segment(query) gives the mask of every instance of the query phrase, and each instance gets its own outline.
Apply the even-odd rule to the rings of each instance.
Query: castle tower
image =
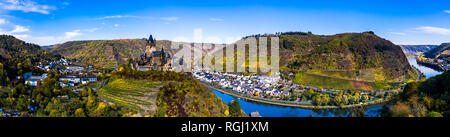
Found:
[[[154,51],[156,51],[156,41],[152,36],[151,34],[148,40],[147,40],[145,52],[147,56],[151,56]]]

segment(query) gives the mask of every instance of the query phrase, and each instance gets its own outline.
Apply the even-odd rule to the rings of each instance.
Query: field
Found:
[[[333,77],[320,75],[312,74],[314,73],[297,72],[295,76],[295,83],[302,84],[308,86],[319,88],[330,89],[334,89],[355,90],[371,90],[376,89],[387,88],[392,87],[392,85],[387,83],[379,82],[372,82],[360,81],[344,79]]]
[[[98,91],[98,95],[103,99],[119,105],[124,107],[132,109],[138,112],[138,114],[144,115],[148,115],[153,114],[156,110],[156,103],[157,94],[159,90],[160,82],[141,81],[128,79],[110,79],[108,83],[102,88]]]

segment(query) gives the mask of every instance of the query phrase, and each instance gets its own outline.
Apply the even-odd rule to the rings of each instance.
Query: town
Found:
[[[62,88],[67,87],[73,87],[81,84],[85,84],[91,82],[97,81],[97,79],[96,75],[100,73],[92,71],[92,66],[85,67],[72,65],[73,64],[72,62],[67,60],[68,59],[61,58],[60,60],[56,61],[49,61],[45,66],[41,61],[37,67],[38,68],[48,72],[49,70],[57,71],[61,74],[65,74],[67,75],[62,75],[59,79],[60,85]],[[44,79],[48,77],[48,74],[46,73],[39,75],[35,75],[34,76],[32,72],[28,72],[23,74],[23,78],[25,81],[24,85],[25,84],[34,87],[39,85]],[[22,78],[19,75],[18,79]]]
[[[239,97],[247,97],[251,99],[255,99],[259,101],[273,103],[281,105],[303,105],[312,106],[310,105],[322,106],[333,105],[337,106],[352,105],[360,105],[378,102],[386,100],[399,93],[399,91],[403,89],[404,83],[400,85],[385,89],[363,90],[353,90],[331,89],[320,88],[297,84],[291,80],[281,77],[285,77],[282,75],[294,75],[291,73],[284,74],[280,73],[276,73],[271,75],[247,75],[221,72],[199,71],[193,71],[192,76],[206,85],[213,87],[217,87],[222,91],[236,95]]]

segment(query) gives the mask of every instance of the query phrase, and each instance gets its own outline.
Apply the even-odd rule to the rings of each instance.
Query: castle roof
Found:
[[[152,35],[150,35],[148,41],[148,42],[153,43],[155,43],[156,40],[154,39]]]

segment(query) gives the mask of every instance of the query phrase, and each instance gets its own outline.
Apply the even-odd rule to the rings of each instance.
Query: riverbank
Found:
[[[408,58],[408,63],[409,61],[410,65],[415,66],[424,76],[425,74],[425,79],[429,78],[431,77],[442,73],[443,72],[436,69],[434,69],[422,64],[419,64],[416,58]],[[422,78],[421,80],[423,80]]]
[[[379,100],[367,103],[355,104],[351,105],[337,106],[316,106],[310,103],[305,103],[303,104],[290,102],[288,101],[275,101],[264,99],[254,98],[235,93],[232,92],[234,91],[229,91],[229,89],[224,89],[215,85],[208,83],[200,81],[201,84],[215,90],[224,94],[225,94],[239,98],[255,102],[266,104],[281,106],[290,107],[294,107],[308,109],[333,109],[352,108],[366,106],[379,105],[387,102],[390,100]]]

